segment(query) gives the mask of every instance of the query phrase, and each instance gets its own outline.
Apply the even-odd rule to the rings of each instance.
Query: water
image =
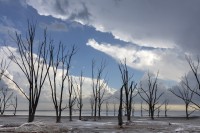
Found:
[[[41,116],[55,116],[55,111],[53,110],[37,110],[36,113],[36,115]],[[185,111],[173,111],[169,110],[167,113],[167,116],[176,117],[185,117]],[[28,115],[28,110],[18,110],[16,113],[16,115]],[[82,111],[82,116],[91,116],[91,111],[85,110]],[[5,111],[4,115],[13,115],[13,111],[11,110]],[[68,110],[64,110],[62,113],[62,116],[69,116],[69,112]],[[200,116],[200,111],[197,111],[193,113],[192,112],[191,116]],[[134,116],[141,116],[141,115],[140,111],[135,111],[134,114]],[[79,111],[73,111],[73,116],[79,116]],[[108,116],[114,116],[114,111],[109,111],[108,114]],[[148,116],[148,112],[147,111],[143,111],[143,116]],[[102,111],[101,114],[101,116],[106,116],[106,112],[104,111]],[[164,116],[164,111],[161,111],[159,115],[162,116]],[[115,115],[116,117],[118,113],[118,112],[116,110]],[[157,112],[155,112],[155,117],[157,116]]]

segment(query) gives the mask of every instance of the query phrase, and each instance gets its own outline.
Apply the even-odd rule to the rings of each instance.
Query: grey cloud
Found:
[[[37,10],[39,14],[52,15],[53,17],[71,19],[76,21],[80,21],[85,24],[93,26],[98,30],[106,32],[110,32],[117,38],[129,42],[136,43],[141,46],[157,47],[168,48],[172,48],[176,47],[181,48],[186,51],[193,52],[195,51],[197,53],[200,46],[198,44],[200,41],[200,30],[199,26],[200,18],[199,14],[200,12],[200,0],[170,0],[166,1],[154,0],[123,0],[125,1],[113,0],[108,1],[106,0],[97,1],[79,0],[74,2],[61,0],[63,1],[45,1],[45,3],[29,2],[28,4],[32,6]],[[48,3],[55,4],[48,7]],[[49,9],[47,10],[42,10],[41,8]]]
[[[49,24],[45,23],[40,23],[40,27],[43,28],[47,28],[47,30],[54,31],[60,31],[67,32],[68,30],[68,28],[66,24],[62,22],[58,22],[56,21]]]
[[[89,12],[85,4],[83,3],[82,2],[83,9],[78,12],[72,13],[70,17],[69,18],[69,19],[76,20],[85,20],[83,21],[88,22],[91,14]]]
[[[66,12],[66,10],[69,6],[68,0],[62,0],[60,1],[55,1],[55,5],[54,6],[56,11],[60,14],[64,15]]]
[[[44,15],[46,16],[50,15],[56,18],[60,18],[65,20],[68,19],[73,20],[75,19],[84,21],[88,19],[89,17],[89,12],[87,8],[87,6],[85,6],[85,3],[78,0],[78,1],[61,0],[57,1],[53,0],[37,1],[38,0],[34,1],[28,0],[26,1],[29,6],[31,6],[37,10],[40,15]]]

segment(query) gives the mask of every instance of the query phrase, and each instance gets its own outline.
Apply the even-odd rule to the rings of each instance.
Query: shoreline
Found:
[[[61,123],[56,123],[56,117],[54,116],[35,116],[35,120],[31,123],[27,123],[28,117],[27,115],[18,115],[14,116],[6,115],[4,116],[0,116],[0,132],[37,132],[46,133],[54,131],[55,132],[77,132],[84,133],[86,130],[88,133],[99,132],[103,132],[107,133],[111,132],[116,133],[130,132],[131,133],[142,133],[146,132],[150,133],[161,132],[167,132],[165,133],[172,132],[182,133],[187,132],[200,132],[200,117],[196,116],[192,117],[188,120],[187,121],[185,117],[158,117],[160,118],[155,117],[155,120],[152,120],[148,117],[133,117],[131,122],[127,122],[126,120],[126,116],[123,117],[123,128],[118,127],[118,120],[117,116],[103,116],[99,119],[96,121],[93,120],[93,117],[89,116],[84,116],[82,117],[86,120],[79,120],[79,116],[74,116],[72,117],[73,121],[69,121],[69,116],[63,116],[61,119]]]

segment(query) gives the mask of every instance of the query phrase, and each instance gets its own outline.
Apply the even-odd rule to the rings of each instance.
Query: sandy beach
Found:
[[[94,121],[92,118],[88,116],[84,117],[84,121],[78,120],[77,116],[73,117],[73,121],[69,121],[69,117],[62,117],[62,123],[55,123],[55,117],[51,116],[37,116],[35,117],[35,121],[31,123],[27,123],[27,116],[1,116],[0,119],[0,132],[28,132],[49,133],[47,132],[55,133],[59,132],[80,133],[102,133],[100,132],[109,133],[164,133],[196,133],[200,132],[200,117],[193,117],[188,120],[182,117],[155,118],[155,120],[151,120],[150,118],[146,117],[136,117],[132,118],[132,122],[125,122],[126,118],[124,116],[124,123],[123,128],[119,128],[117,124],[117,117],[109,116],[108,117],[104,116],[103,116],[101,120]]]

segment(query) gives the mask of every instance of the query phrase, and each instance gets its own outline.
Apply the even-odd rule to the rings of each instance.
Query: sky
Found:
[[[169,0],[165,1],[157,0],[73,0],[0,0],[0,45],[3,50],[5,45],[15,48],[12,51],[16,51],[16,45],[10,37],[16,32],[25,37],[27,29],[27,20],[37,21],[37,42],[41,39],[43,30],[47,27],[48,36],[54,39],[54,44],[58,46],[59,40],[68,48],[75,44],[79,50],[73,58],[70,74],[76,77],[80,76],[81,71],[83,71],[83,75],[88,81],[86,84],[87,92],[89,93],[91,74],[91,65],[92,59],[96,60],[97,66],[100,65],[101,60],[106,60],[106,64],[105,74],[108,81],[108,87],[111,91],[118,90],[121,86],[120,72],[117,65],[126,58],[127,63],[130,72],[134,74],[134,79],[137,83],[142,80],[147,72],[156,73],[159,71],[159,78],[162,83],[167,88],[177,84],[183,76],[189,72],[189,67],[184,56],[196,57],[199,53],[200,47],[200,15],[200,0]],[[25,80],[15,64],[9,67],[9,72],[13,79],[19,80],[17,75],[20,75],[21,80]],[[6,55],[1,52],[2,57]],[[27,88],[22,85],[25,89]]]

